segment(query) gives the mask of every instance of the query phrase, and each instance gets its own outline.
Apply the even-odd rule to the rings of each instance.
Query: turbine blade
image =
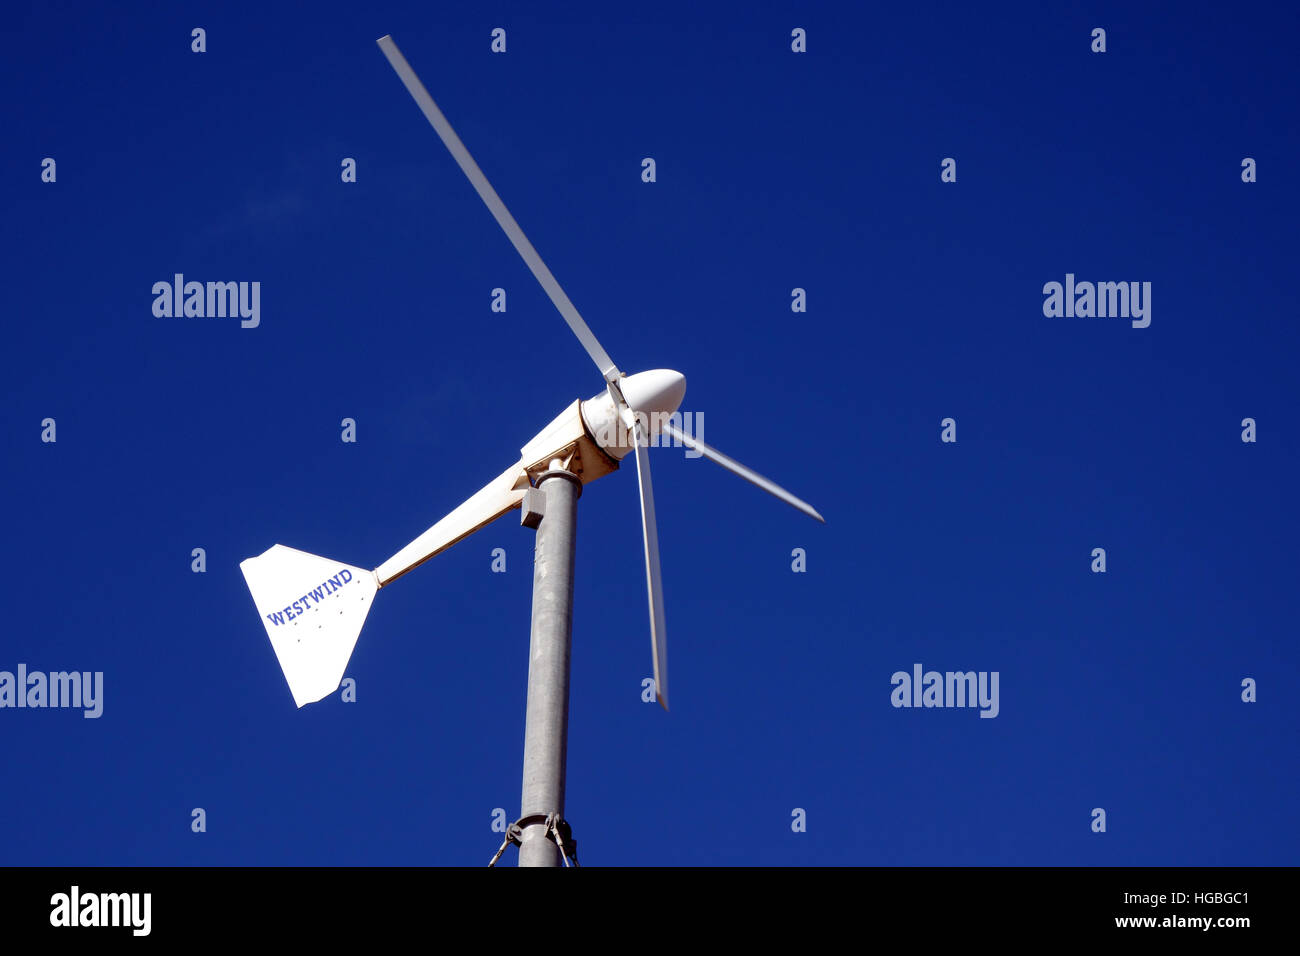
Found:
[[[385,36],[376,42],[412,97],[539,283],[608,382],[617,380],[621,374],[502,201],[390,36]]]
[[[666,628],[657,531],[647,439],[641,427],[625,404],[625,422],[632,418],[628,425],[635,438],[638,479],[641,505],[655,686],[658,700],[664,709],[668,711],[668,680],[666,646]]]
[[[768,479],[751,470],[703,442],[688,435],[670,423],[665,423],[661,428],[662,432],[668,434],[722,466],[767,492],[823,523],[825,519],[810,505]]]

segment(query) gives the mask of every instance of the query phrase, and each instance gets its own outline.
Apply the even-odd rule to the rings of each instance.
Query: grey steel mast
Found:
[[[537,494],[529,495],[520,520],[527,524],[538,519],[529,506],[539,495],[543,502],[535,540],[534,575],[521,807],[519,866],[559,867],[562,863],[560,846],[553,839],[558,831],[561,843],[573,844],[564,822],[565,786],[577,503],[583,489],[579,478],[553,461],[549,470],[537,479]]]

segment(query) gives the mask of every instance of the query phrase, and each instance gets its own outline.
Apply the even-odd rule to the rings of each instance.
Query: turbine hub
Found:
[[[626,376],[619,381],[619,386],[626,401],[637,417],[648,439],[658,434],[663,425],[680,406],[686,390],[686,378],[675,370],[655,369]],[[582,403],[581,410],[584,423],[592,437],[603,450],[616,459],[621,459],[634,448],[634,439],[620,420],[610,394],[606,391]]]

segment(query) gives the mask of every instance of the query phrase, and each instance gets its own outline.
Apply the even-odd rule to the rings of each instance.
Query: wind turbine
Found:
[[[572,836],[563,816],[576,505],[584,485],[618,469],[625,456],[635,455],[640,498],[655,692],[661,707],[668,709],[666,630],[657,530],[648,448],[656,433],[667,435],[819,521],[825,521],[809,504],[677,427],[671,420],[685,393],[686,381],[679,372],[660,369],[625,375],[608,355],[516,222],[393,41],[388,35],[376,41],[399,78],[601,373],[606,388],[586,401],[576,400],[522,448],[519,460],[373,571],[277,545],[240,565],[297,707],[318,701],[338,688],[376,592],[513,509],[522,509],[522,524],[537,530],[521,818],[510,829],[494,864],[510,841],[520,845],[520,865],[555,866],[576,858]]]

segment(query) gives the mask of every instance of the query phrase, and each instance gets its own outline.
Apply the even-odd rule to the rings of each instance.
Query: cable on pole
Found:
[[[522,817],[507,828],[505,839],[489,863],[489,868],[494,868],[510,844],[521,846],[523,832],[527,827],[540,824],[546,826],[546,837],[556,844],[560,851],[564,867],[578,867],[577,850],[570,825],[555,812],[545,814],[539,813]]]

